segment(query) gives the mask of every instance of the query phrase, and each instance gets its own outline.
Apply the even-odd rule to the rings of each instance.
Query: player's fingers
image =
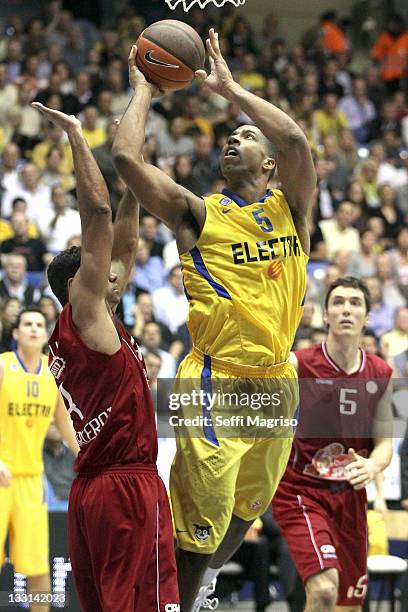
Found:
[[[48,115],[54,114],[55,111],[53,111],[39,102],[33,102],[32,101],[31,106],[35,108],[41,112],[45,114],[50,114]]]
[[[217,55],[213,47],[210,39],[207,39],[206,41],[206,45],[210,60],[211,60],[211,58],[215,59],[217,56]]]
[[[221,55],[219,44],[219,37],[218,32],[214,32],[211,42],[213,48],[217,55]]]
[[[135,63],[135,60],[137,52],[137,46],[135,45],[134,44],[131,48],[130,55],[129,53],[128,61],[129,67],[133,67]]]
[[[202,70],[198,70],[195,72],[195,76],[200,79],[205,80],[208,76],[206,72],[207,71],[200,69]]]

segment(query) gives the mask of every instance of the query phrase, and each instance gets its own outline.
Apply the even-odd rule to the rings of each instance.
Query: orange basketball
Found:
[[[190,26],[181,21],[173,20],[162,20],[151,25],[142,32],[137,41],[138,49],[136,59],[137,66],[143,73],[148,81],[153,83],[163,90],[180,90],[193,81],[195,71],[203,68],[205,60],[205,50],[203,42],[197,32]]]

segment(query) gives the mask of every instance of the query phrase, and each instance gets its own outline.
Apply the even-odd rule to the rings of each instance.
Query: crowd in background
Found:
[[[193,10],[182,15],[205,39],[210,25],[215,25],[221,34],[221,47],[236,80],[247,89],[281,108],[295,119],[307,135],[314,156],[318,178],[313,216],[310,220],[311,250],[308,272],[309,283],[303,318],[296,336],[296,347],[306,347],[326,337],[322,317],[325,288],[339,275],[352,274],[366,279],[373,302],[364,343],[366,350],[380,353],[392,363],[399,377],[407,376],[408,352],[408,118],[407,88],[408,35],[401,16],[390,14],[377,22],[369,59],[358,71],[354,65],[356,41],[332,11],[321,16],[296,44],[289,45],[285,37],[285,25],[272,13],[266,16],[259,31],[254,30],[241,12],[231,5],[212,11]],[[0,351],[13,349],[11,328],[21,307],[38,302],[51,330],[60,309],[47,285],[45,269],[54,255],[67,246],[81,243],[71,149],[61,129],[44,122],[39,112],[30,105],[33,100],[80,117],[84,133],[108,185],[114,216],[125,187],[113,167],[111,152],[116,126],[131,98],[127,72],[127,58],[131,45],[151,20],[171,16],[164,3],[153,15],[137,13],[132,4],[123,3],[113,23],[98,26],[63,9],[61,0],[52,0],[38,15],[26,22],[17,14],[8,18],[0,38],[0,250],[2,267],[0,285]],[[237,106],[194,81],[189,88],[154,100],[149,114],[143,154],[145,161],[157,165],[187,189],[201,195],[221,191],[224,186],[217,155],[230,132],[239,124],[251,121]],[[159,377],[172,378],[183,355],[190,349],[186,320],[188,310],[174,236],[156,219],[142,209],[140,229],[141,236],[135,269],[121,304],[121,317],[146,352],[159,357]],[[272,189],[279,184],[279,176],[273,178]]]
[[[285,25],[273,14],[266,15],[260,30],[253,29],[240,10],[228,5],[212,12],[197,10],[173,15],[190,23],[205,40],[209,26],[215,25],[221,36],[221,47],[236,80],[247,89],[289,113],[304,130],[313,152],[318,178],[313,215],[310,221],[311,244],[307,294],[303,317],[296,335],[295,348],[307,347],[326,338],[323,316],[325,290],[339,276],[351,274],[365,278],[371,296],[372,308],[363,342],[365,350],[381,355],[392,364],[397,378],[408,378],[408,34],[401,17],[390,13],[382,20],[371,14],[372,44],[360,69],[356,60],[359,38],[353,37],[351,23],[340,22],[332,11],[325,14],[314,24],[309,24],[299,43],[290,45],[285,38]],[[77,206],[72,157],[66,136],[59,128],[44,122],[39,112],[29,104],[35,100],[80,118],[85,135],[108,186],[114,216],[125,187],[112,165],[111,148],[117,125],[131,98],[127,72],[129,49],[145,26],[157,19],[172,17],[164,4],[137,10],[124,0],[114,22],[99,26],[64,9],[60,0],[52,0],[37,16],[25,22],[17,13],[5,21],[0,39],[0,352],[14,349],[11,330],[21,308],[36,303],[45,315],[50,334],[61,308],[48,287],[45,267],[61,249],[81,243],[81,226]],[[191,346],[186,323],[188,308],[174,235],[145,210],[141,211],[139,250],[134,271],[121,302],[119,315],[141,346],[152,383],[175,375],[178,364]],[[220,192],[224,186],[217,157],[229,133],[239,124],[252,122],[237,106],[194,81],[189,88],[154,100],[149,114],[143,154],[145,161],[158,166],[180,184],[199,195]],[[54,499],[67,499],[73,477],[71,452],[63,444],[54,426],[50,428],[44,451],[45,468]],[[304,598],[293,568],[293,580],[283,588],[288,602]],[[408,510],[408,458],[405,444],[402,498]],[[263,564],[258,558],[254,567],[265,567],[265,584],[258,585],[261,599],[268,592],[269,556]],[[258,535],[249,534],[246,545],[259,540]],[[278,174],[270,185],[272,189],[280,184]],[[285,563],[285,548],[278,557]]]

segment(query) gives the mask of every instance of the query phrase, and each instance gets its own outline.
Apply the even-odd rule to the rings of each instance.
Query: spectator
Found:
[[[137,338],[140,343],[141,341],[142,335],[145,324],[149,322],[157,322],[154,317],[152,294],[143,292],[138,295],[135,303],[133,306],[133,324],[132,335]],[[161,348],[168,350],[174,339],[174,337],[167,326],[161,323],[158,323],[161,331],[162,343]]]
[[[385,333],[391,330],[394,316],[394,307],[390,304],[384,302],[381,282],[375,275],[365,279],[366,284],[370,295],[371,303],[371,308],[367,324],[367,329],[371,330],[377,337],[381,337]]]
[[[355,252],[351,253],[351,258],[347,273],[348,275],[360,277],[370,277],[375,275],[376,268],[377,254],[375,250],[376,243],[375,239],[375,235],[371,230],[367,229],[360,233],[360,238],[361,250],[359,253]]]
[[[220,174],[218,157],[213,148],[213,142],[209,136],[202,134],[196,138],[194,154],[192,158],[192,163],[193,169],[192,174],[197,183],[198,183],[200,195],[204,195],[210,192],[212,184]]]
[[[243,57],[242,70],[241,68],[239,79],[239,84],[244,88],[250,91],[252,91],[265,88],[266,83],[266,79],[261,73],[257,71],[257,67],[256,56],[252,53],[245,53]]]
[[[176,373],[176,362],[173,356],[168,352],[161,348],[162,340],[160,325],[155,322],[147,322],[144,327],[142,333],[141,351],[144,354],[150,351],[155,351],[161,356],[161,364],[158,377],[163,378],[173,379]]]
[[[188,189],[197,195],[201,195],[200,190],[200,184],[195,177],[193,173],[193,165],[191,157],[187,155],[181,155],[177,157],[174,167],[174,179],[176,183]]]
[[[27,266],[25,256],[17,254],[9,254],[4,264],[4,272],[0,282],[0,299],[4,299],[13,297],[18,299],[21,304],[24,308],[36,302],[38,297],[38,291],[27,281],[26,270]]]
[[[1,303],[0,314],[0,353],[12,350],[15,346],[12,335],[12,331],[15,326],[21,307],[20,301],[16,298],[7,298]]]
[[[8,143],[5,147],[2,153],[0,171],[0,186],[5,190],[12,190],[17,188],[18,184],[18,172],[24,164],[20,158],[20,148],[14,143]]]
[[[72,483],[75,477],[73,466],[75,459],[75,455],[63,440],[61,435],[53,420],[49,427],[44,443],[43,452],[43,457],[45,474],[54,494],[56,501],[67,501],[68,499]]]
[[[51,123],[47,123],[45,129],[45,139],[33,148],[31,159],[38,169],[43,170],[46,168],[48,155],[52,148],[57,148],[60,152],[61,157],[58,167],[58,172],[65,176],[70,175],[73,171],[73,165],[72,154],[68,142],[65,142],[63,137],[64,133],[61,128]]]
[[[343,98],[344,93],[344,89],[342,85],[337,81],[338,65],[336,59],[330,59],[330,58],[325,61],[323,68],[322,75],[319,86],[319,92],[320,98],[330,93],[335,95],[339,99]]]
[[[377,267],[376,274],[382,283],[384,299],[385,303],[392,305],[394,308],[406,305],[406,299],[403,294],[400,286],[397,280],[396,271],[393,267],[391,258],[389,253],[383,253],[378,256],[377,261]]]
[[[59,309],[55,300],[51,297],[46,295],[42,295],[38,303],[38,307],[41,312],[44,316],[46,320],[47,326],[48,335],[50,336],[55,326],[55,324],[59,314]]]
[[[185,133],[190,136],[195,137],[199,135],[205,135],[211,138],[213,137],[213,130],[210,123],[202,114],[200,106],[200,100],[199,95],[191,94],[186,97],[183,109],[183,116],[185,128]]]
[[[189,155],[193,153],[194,147],[194,142],[191,136],[186,135],[186,125],[184,120],[180,117],[176,116],[169,121],[169,129],[158,133],[157,136],[156,152],[158,157],[163,157],[167,158],[185,154]]]
[[[380,74],[382,79],[386,85],[389,93],[401,88],[402,83],[402,79],[408,77],[408,72],[406,63],[408,54],[408,32],[404,30],[404,20],[402,16],[396,14],[389,17],[387,25],[387,29],[380,34],[372,50],[372,55],[373,59],[379,62],[381,67]]]
[[[378,338],[375,333],[369,330],[365,330],[362,337],[361,342],[361,347],[366,353],[376,355],[382,357],[380,349],[380,344]]]
[[[333,219],[328,219],[324,220],[319,223],[325,242],[329,259],[331,260],[336,252],[344,248],[351,252],[360,252],[360,240],[358,231],[352,225],[354,210],[354,205],[350,202],[344,201],[339,204]]]
[[[0,63],[0,126],[6,121],[9,111],[16,105],[18,97],[18,90],[15,84],[10,82],[8,72],[8,67],[6,63]]]
[[[387,359],[391,359],[408,349],[408,308],[404,306],[405,307],[400,307],[395,310],[394,321],[394,328],[382,336],[381,343],[382,350]]]
[[[147,214],[140,221],[140,234],[150,248],[151,256],[157,256],[162,257],[163,249],[163,245],[158,239],[158,233],[159,223],[157,219],[151,215]]]
[[[370,125],[376,116],[376,111],[373,102],[368,97],[366,83],[363,78],[355,78],[353,82],[353,91],[352,95],[346,96],[341,99],[339,103],[339,109],[343,111],[347,119],[354,136],[359,144],[366,144],[369,136]]]
[[[344,198],[345,193],[349,178],[349,173],[346,162],[338,144],[338,139],[332,135],[328,135],[323,139],[324,149],[324,157],[329,165],[329,170],[327,179],[329,187],[337,200]]]
[[[83,115],[83,133],[87,141],[89,147],[93,149],[104,144],[106,140],[106,132],[102,129],[97,127],[98,113],[98,109],[94,106],[89,106],[85,108]]]
[[[112,93],[108,90],[103,90],[98,93],[97,99],[97,106],[98,112],[97,127],[105,131],[106,132],[109,125],[114,119],[111,106],[112,104]]]
[[[10,221],[5,221],[4,219],[0,219],[0,242],[8,239],[14,237],[14,231]],[[15,198],[12,203],[12,216],[17,212],[23,213],[25,216],[27,209],[27,204],[25,200],[21,198]],[[29,220],[28,225],[28,236],[31,238],[39,238],[39,232],[37,226]]]
[[[174,335],[177,331],[186,321],[188,310],[188,303],[184,293],[183,278],[180,266],[176,266],[169,271],[168,280],[165,286],[153,292],[153,302],[155,319],[159,322],[167,326]]]
[[[378,183],[377,174],[378,176],[378,164],[374,159],[370,158],[362,162],[360,166],[356,168],[355,177],[360,183],[364,192],[365,200],[369,209],[373,209],[378,208],[379,204]]]
[[[152,292],[162,287],[165,279],[165,271],[163,262],[160,256],[154,255],[151,254],[151,246],[143,238],[139,238],[139,246],[136,257],[136,269],[134,278],[134,282],[138,291]]]
[[[389,243],[393,240],[398,230],[403,225],[403,217],[396,205],[396,194],[390,185],[385,184],[378,187],[379,203],[379,207],[371,211],[370,215],[380,217],[384,223],[384,236],[388,239]]]
[[[52,190],[51,194],[52,208],[44,211],[39,220],[38,224],[42,235],[45,241],[48,251],[55,254],[64,249],[69,238],[74,235],[81,233],[81,226],[79,212],[70,208],[69,207],[68,197],[62,186],[56,185]]]
[[[75,186],[75,180],[73,174],[69,173],[64,175],[60,170],[62,159],[61,151],[58,147],[53,147],[48,152],[46,160],[46,166],[42,172],[41,177],[42,184],[52,188],[60,184],[64,190],[71,191]]]
[[[328,182],[328,178],[330,170],[330,163],[325,159],[319,159],[316,163],[317,184],[316,203],[313,213],[317,222],[323,219],[332,219],[335,207],[335,196]]]
[[[322,41],[325,50],[330,53],[334,54],[347,52],[349,46],[348,42],[343,32],[337,24],[337,16],[335,11],[329,11],[321,14],[321,27],[323,39]]]
[[[405,226],[400,228],[396,235],[396,247],[390,251],[390,258],[393,266],[397,271],[399,280],[402,285],[408,289],[408,227]]]
[[[335,136],[338,140],[343,129],[349,127],[347,118],[343,111],[339,110],[337,106],[338,97],[333,93],[326,93],[323,97],[323,105],[321,109],[315,111],[313,115],[313,119],[321,139],[330,134]]]
[[[2,217],[10,217],[12,210],[12,201],[16,198],[21,198],[25,200],[27,204],[27,215],[30,220],[36,223],[45,211],[51,207],[51,189],[41,183],[40,175],[37,167],[32,163],[27,163],[20,172],[20,178],[16,187],[6,190],[2,199]]]
[[[14,212],[11,218],[11,226],[14,236],[1,243],[0,248],[1,255],[18,254],[24,256],[28,272],[40,272],[44,271],[45,266],[49,259],[47,252],[46,246],[41,238],[33,238],[29,236],[29,222],[25,213],[21,212]]]

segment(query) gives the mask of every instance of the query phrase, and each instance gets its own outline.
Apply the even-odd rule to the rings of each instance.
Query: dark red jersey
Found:
[[[373,448],[372,427],[377,404],[385,391],[393,370],[379,357],[361,351],[361,365],[357,372],[348,375],[334,362],[328,354],[325,343],[296,352],[300,390],[300,408],[298,416],[298,424],[291,454],[283,480],[315,486],[326,486],[327,481],[347,481],[345,467],[350,461],[348,450],[352,448],[364,457],[368,457]]]
[[[157,456],[157,439],[154,410],[144,362],[138,346],[119,321],[114,322],[121,341],[121,348],[111,356],[92,350],[85,345],[73,323],[71,305],[67,304],[61,313],[49,342],[49,368],[55,379],[75,428],[77,440],[81,449],[74,467],[79,472],[98,470],[104,467],[138,463],[155,464]]]

